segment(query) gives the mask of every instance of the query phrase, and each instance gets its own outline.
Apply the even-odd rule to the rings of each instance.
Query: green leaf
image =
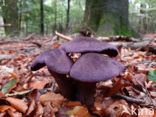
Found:
[[[155,81],[156,83],[156,69],[152,71],[149,71],[147,78],[148,76],[148,80]]]
[[[16,83],[17,79],[14,79],[10,81],[4,85],[1,91],[3,94],[7,93],[8,90]]]

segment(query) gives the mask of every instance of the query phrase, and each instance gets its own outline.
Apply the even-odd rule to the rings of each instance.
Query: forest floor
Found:
[[[152,117],[156,117],[156,47],[156,34],[151,34],[145,35],[146,39],[152,40],[149,44],[144,47],[140,47],[136,49],[127,48],[120,45],[118,48],[120,53],[115,59],[123,63],[126,68],[124,72],[120,76],[116,77],[112,80],[107,81],[98,83],[95,97],[95,101],[94,106],[88,109],[85,105],[83,105],[78,101],[72,101],[68,100],[61,95],[59,91],[58,87],[53,78],[45,67],[37,71],[33,72],[30,69],[31,64],[35,57],[46,50],[54,48],[58,48],[60,44],[65,41],[58,40],[49,35],[44,36],[32,34],[24,38],[14,38],[12,37],[0,38],[0,117],[8,117],[6,116],[15,117],[29,116],[38,117],[93,117],[136,117],[146,117],[144,116]],[[120,38],[120,40],[117,40],[118,37],[110,41],[113,42],[117,41],[123,43],[129,43],[124,38]],[[153,50],[149,50],[152,44]],[[99,39],[101,40],[104,38],[100,37]]]

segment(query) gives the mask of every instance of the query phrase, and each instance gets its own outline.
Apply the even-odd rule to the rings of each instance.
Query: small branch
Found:
[[[144,100],[138,99],[131,97],[129,97],[118,93],[112,96],[115,97],[116,97],[124,99],[129,102],[140,104],[145,104],[146,102]]]
[[[65,40],[69,41],[74,40],[70,37],[69,37],[57,32],[56,30],[55,33],[58,37],[59,37]]]
[[[155,107],[156,105],[154,103],[150,103],[150,104],[146,102],[146,100],[134,98],[135,97],[129,97],[118,93],[112,96],[115,97],[116,97],[124,99],[129,102],[138,104],[143,105],[147,107]]]

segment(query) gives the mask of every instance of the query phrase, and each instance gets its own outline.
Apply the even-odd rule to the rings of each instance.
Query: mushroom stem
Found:
[[[84,82],[77,81],[78,83],[77,84],[77,88],[76,99],[78,100],[83,104],[84,104],[89,107],[89,106],[93,106],[94,104],[94,100],[95,100],[94,96],[96,91],[96,83],[92,83]]]
[[[49,70],[52,75],[55,79],[56,83],[57,83],[61,94],[66,98],[70,100],[75,100],[76,98],[75,97],[75,93],[74,95],[75,91],[74,85],[73,82],[74,84],[73,79],[69,78],[68,77],[67,79],[65,74],[59,74],[50,70]]]
[[[78,100],[83,104],[84,104],[89,107],[89,106],[93,106],[94,104],[94,95],[96,91],[96,85],[95,81],[94,83],[83,82],[75,80],[71,78],[66,78],[66,75],[62,74],[59,74],[55,72],[49,70],[54,77],[56,82],[57,82],[58,85],[62,95],[66,98],[70,100]]]

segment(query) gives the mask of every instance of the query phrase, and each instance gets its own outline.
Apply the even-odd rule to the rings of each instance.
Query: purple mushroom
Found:
[[[73,96],[72,92],[74,92],[70,89],[72,89],[69,85],[71,79],[66,78],[66,73],[67,75],[70,71],[71,67],[73,63],[73,62],[67,55],[66,57],[66,53],[63,50],[59,49],[51,49],[53,50],[49,50],[43,53],[36,57],[34,61],[32,62],[31,69],[33,71],[35,71],[45,66],[45,64],[48,68],[48,69],[52,75],[55,79],[57,83],[60,88],[62,94],[66,97],[70,99],[72,99],[72,94]]]
[[[76,39],[70,42],[63,44],[60,48],[47,51],[36,57],[36,58],[33,62],[31,68],[33,70],[37,70],[41,68],[46,65],[48,69],[52,75],[55,79],[59,87],[62,94],[65,97],[71,100],[79,100],[82,104],[86,104],[88,106],[92,106],[94,103],[94,96],[96,89],[96,83],[98,82],[107,80],[119,75],[122,71],[124,68],[121,63],[111,58],[103,56],[101,53],[104,53],[109,55],[110,56],[115,56],[118,54],[118,50],[113,46],[109,44],[97,41],[98,40],[87,38],[79,38],[81,39]],[[81,57],[74,63],[69,56],[66,55],[70,52],[72,52],[72,53],[76,52],[83,53]],[[70,75],[67,79],[66,74]]]
[[[62,49],[66,52],[69,53],[73,52],[75,53],[79,53],[94,52],[99,53],[106,54],[113,57],[118,55],[118,50],[115,46],[108,44],[109,43],[99,41],[93,38],[87,37],[81,37],[79,38],[74,39],[71,41],[63,44],[59,47]]]
[[[89,105],[87,106],[93,105],[94,101],[94,96],[96,88],[96,83],[101,81],[105,81],[119,75],[123,70],[124,68],[121,63],[113,59],[109,58],[97,53],[89,53],[82,55],[73,65],[70,71],[70,76],[74,79],[80,82],[76,83],[78,84],[77,91],[77,99],[78,99],[84,104]]]

